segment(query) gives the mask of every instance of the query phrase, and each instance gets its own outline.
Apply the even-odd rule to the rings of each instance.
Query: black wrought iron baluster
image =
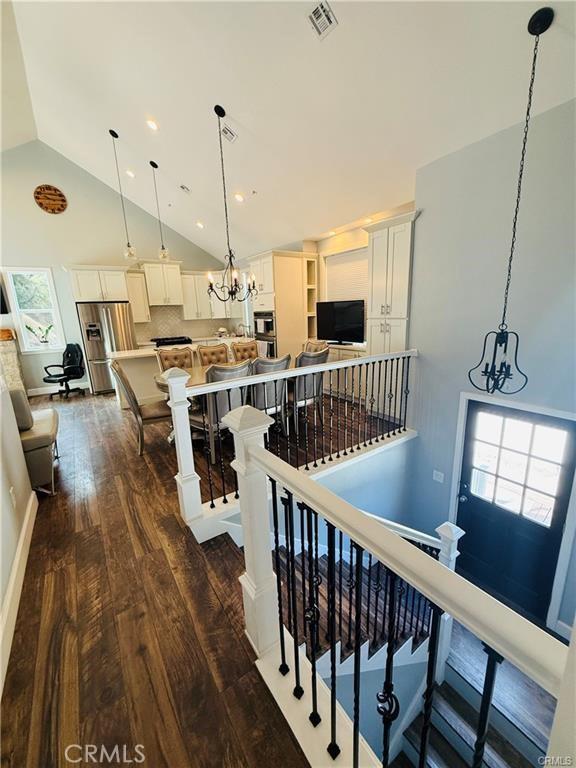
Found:
[[[313,467],[316,468],[318,467],[317,458],[317,429],[318,431],[317,422],[317,411],[318,407],[317,398],[317,385],[316,381],[317,373],[312,374],[313,391],[313,395],[312,399],[313,403],[313,428],[314,438],[313,442],[314,448],[314,456]]]
[[[268,429],[264,435],[264,443],[266,450],[270,450],[270,444],[269,431]],[[263,385],[264,412],[266,413],[268,408],[267,404],[267,400],[266,385]],[[253,402],[255,402],[254,397],[254,389],[253,392]]]
[[[385,677],[382,691],[377,694],[377,710],[383,720],[383,757],[382,762],[385,768],[389,765],[390,739],[390,733],[392,724],[399,715],[399,702],[394,692],[393,674],[394,656],[395,651],[393,640],[395,633],[395,626],[397,595],[397,575],[388,570],[389,575],[388,584],[388,639],[386,657]]]
[[[292,617],[292,590],[291,571],[290,564],[291,560],[290,537],[289,511],[288,506],[288,498],[281,496],[280,500],[284,509],[284,533],[286,556],[285,561],[286,583],[287,607],[287,623],[290,633],[292,633],[293,622]]]
[[[340,753],[340,749],[337,743],[336,723],[337,697],[336,652],[336,574],[335,529],[332,524],[327,523],[328,570],[328,622],[330,641],[330,718],[331,738],[327,750],[333,761]]]
[[[349,650],[352,646],[352,631],[353,619],[352,615],[353,599],[353,595],[355,587],[353,559],[354,553],[354,546],[352,540],[350,540],[349,549],[349,560],[347,585],[348,589],[348,622],[346,646]]]
[[[279,413],[280,409],[279,408],[277,386],[277,380],[275,379],[273,383],[274,387],[274,428],[276,435],[276,454],[279,458],[280,454],[280,432]],[[264,385],[264,389],[266,390],[266,385]]]
[[[355,374],[355,364],[351,368],[347,369],[347,374],[349,370],[351,374],[351,395],[350,418],[350,430],[351,438],[349,452],[352,453],[354,452],[354,433],[355,399],[355,384],[354,380]]]
[[[384,585],[383,589],[384,601],[382,615],[382,621],[381,638],[389,641],[388,613],[389,593],[389,588],[390,570],[385,566],[383,566],[385,571]]]
[[[308,375],[303,376],[304,382],[304,403],[305,425],[304,433],[305,443],[305,470],[309,471],[308,454],[309,439],[308,422],[308,400],[307,389]]]
[[[207,437],[209,433],[208,428],[206,415],[207,405],[207,398],[209,396],[201,396],[200,398],[202,417],[203,432],[204,436],[203,451],[207,468],[207,472],[210,498],[210,508],[215,508],[214,495],[214,487],[212,473],[211,455],[209,441]]]
[[[428,604],[427,598],[423,594],[419,605],[418,626],[418,636],[421,637],[425,634],[425,621]]]
[[[307,628],[308,624],[306,620],[307,598],[306,567],[305,544],[305,528],[304,513],[305,507],[302,502],[298,502],[296,505],[300,513],[300,538],[301,544],[300,548],[301,558],[301,569],[302,591],[302,614],[303,632],[305,639],[307,636]]]
[[[381,563],[378,561],[376,565],[376,571],[375,578],[376,584],[374,589],[375,597],[374,599],[375,603],[374,612],[373,631],[372,644],[374,648],[377,644],[377,632],[379,611],[380,595],[382,590],[381,575]]]
[[[405,361],[406,359],[404,355],[401,359],[401,365],[400,388],[400,404],[398,422],[398,431],[399,433],[403,431],[403,420],[405,392]]]
[[[328,461],[333,461],[333,392],[332,373],[332,369],[329,372],[329,457]]]
[[[376,439],[374,427],[374,408],[375,398],[374,393],[375,373],[375,369],[376,363],[372,361],[371,366],[371,386],[369,403],[370,405],[369,430],[369,445],[373,445],[373,438]]]
[[[388,389],[390,382],[389,363],[393,362],[386,359],[385,364],[384,398],[384,413],[386,428],[385,436],[389,437],[391,432],[390,425],[390,412],[392,392]]]
[[[273,521],[274,537],[274,554],[276,578],[279,630],[279,638],[281,662],[279,668],[282,675],[286,675],[289,671],[286,658],[283,612],[283,594],[281,564],[279,546],[279,526],[277,500],[277,487],[276,482],[272,477],[270,479],[272,498]]]
[[[362,401],[362,367],[361,363],[358,367],[358,390],[357,427],[357,450],[360,450],[361,446],[361,439],[362,421],[361,417]]]
[[[222,503],[227,504],[228,502],[226,494],[225,470],[222,441],[218,408],[218,393],[212,393],[213,400],[214,404],[216,425],[216,440],[218,448],[218,455],[222,488]]]
[[[425,768],[427,764],[427,759],[428,747],[431,724],[432,709],[435,686],[437,661],[438,657],[440,624],[443,611],[435,605],[432,605],[432,622],[428,650],[428,659],[426,681],[426,687],[424,695],[423,723],[421,733],[419,759],[418,768]]]
[[[342,641],[343,619],[343,535],[342,531],[339,531],[339,546],[338,583],[339,605],[339,619],[338,623],[339,629],[339,635],[340,641]]]
[[[342,452],[344,456],[348,455],[347,449],[348,445],[348,412],[347,389],[348,369],[343,369],[344,379],[344,448],[343,452]]]
[[[308,543],[308,571],[309,575],[308,592],[308,606],[306,612],[306,620],[309,626],[310,644],[312,710],[308,718],[315,728],[322,721],[318,711],[317,688],[316,655],[316,651],[318,631],[319,613],[318,604],[316,600],[315,577],[314,550],[314,541],[315,531],[313,527],[312,510],[306,506],[307,531]],[[304,547],[302,554],[304,559]]]
[[[412,594],[411,596],[410,619],[410,632],[414,637],[415,633],[415,617],[414,613],[415,603],[417,592],[416,590],[412,585],[411,590]]]
[[[401,627],[401,616],[402,604],[406,589],[405,582],[401,579],[399,579],[398,595],[397,600],[397,614],[395,622],[395,626],[396,632],[395,631],[394,642],[397,649],[400,645]]]
[[[359,764],[360,713],[360,693],[361,671],[362,619],[362,604],[363,558],[364,552],[363,548],[355,544],[356,556],[355,581],[356,585],[355,593],[354,668],[353,686],[354,690],[353,709],[353,768],[358,768]]]
[[[238,481],[236,470],[232,469],[233,476],[234,490],[234,498],[237,499],[239,498]],[[228,407],[228,411],[231,411],[232,409],[231,390],[227,390]],[[241,398],[242,400],[242,388],[240,388]]]
[[[392,434],[395,435],[397,434],[398,419],[397,418],[398,394],[398,388],[399,366],[399,358],[396,358],[395,361],[395,379],[394,402],[394,429]]]
[[[293,637],[294,665],[295,683],[293,694],[296,698],[300,699],[304,693],[300,679],[299,648],[298,615],[297,604],[296,581],[294,521],[293,502],[293,495],[290,491],[286,491],[287,495],[286,505],[288,510],[288,519],[290,547],[290,567],[291,595],[292,605],[291,609],[292,621],[292,625],[291,629]]]
[[[325,465],[326,461],[325,456],[326,452],[325,433],[325,426],[326,422],[325,415],[325,374],[321,374],[321,386],[319,394],[320,411],[319,415],[321,427],[321,463]]]
[[[364,438],[363,443],[364,447],[367,447],[368,433],[367,435],[369,412],[368,407],[369,403],[368,392],[369,365],[367,362],[365,365],[365,372],[364,399]]]
[[[488,731],[490,716],[490,711],[496,679],[497,667],[503,660],[503,656],[483,642],[483,647],[488,656],[480,709],[472,764],[472,768],[482,768],[483,759]]]
[[[406,357],[406,374],[404,394],[405,395],[404,402],[403,431],[406,431],[407,416],[408,398],[410,392],[409,383],[410,361],[410,357]]]
[[[410,596],[410,585],[405,582],[405,589],[403,597],[403,607],[402,630],[402,637],[406,637],[406,631],[408,616],[408,603]]]
[[[376,442],[379,442],[381,434],[383,433],[383,421],[380,415],[380,406],[381,384],[382,362],[381,359],[378,363],[377,390],[376,395]],[[382,420],[382,428],[380,425]]]
[[[313,512],[314,540],[314,573],[313,577],[315,596],[315,603],[319,609],[320,603],[320,586],[322,582],[322,578],[319,571],[319,520],[317,512]],[[319,652],[321,648],[320,643],[320,634],[317,630],[316,637],[316,651]]]
[[[369,552],[368,557],[368,575],[367,598],[366,628],[366,632],[369,636],[370,624],[370,613],[372,593],[372,556]]]
[[[293,465],[292,458],[291,433],[291,427],[292,419],[289,418],[289,389],[291,385],[291,380],[286,378],[284,389],[284,414],[286,429],[286,440],[287,460],[288,464]],[[294,466],[298,467],[297,455],[296,458],[296,462]]]

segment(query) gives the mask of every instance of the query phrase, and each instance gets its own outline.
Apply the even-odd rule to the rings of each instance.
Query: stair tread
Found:
[[[426,765],[430,768],[468,768],[466,763],[435,726],[431,724],[427,758]],[[412,723],[405,732],[405,736],[412,745],[415,750],[419,753],[420,743],[420,735],[424,718],[421,713]]]
[[[473,750],[476,738],[476,732],[478,712],[445,681],[435,692],[433,700],[433,708],[462,739],[467,746]],[[489,768],[530,768],[531,763],[514,748],[506,738],[491,725],[488,730],[487,742],[484,757],[484,764]]]

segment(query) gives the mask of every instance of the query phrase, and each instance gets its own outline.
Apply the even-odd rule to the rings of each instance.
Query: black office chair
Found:
[[[44,369],[48,375],[43,378],[44,383],[64,385],[64,389],[60,389],[58,392],[50,394],[50,401],[56,393],[61,398],[63,394],[66,400],[71,392],[81,392],[84,397],[85,389],[80,387],[70,388],[69,381],[83,378],[85,374],[85,370],[82,350],[79,344],[70,343],[66,345],[63,355],[62,365],[48,365]],[[62,373],[51,373],[49,369],[59,369]]]

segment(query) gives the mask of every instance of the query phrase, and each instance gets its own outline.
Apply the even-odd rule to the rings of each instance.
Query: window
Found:
[[[326,276],[327,300],[331,301],[344,300],[363,299],[366,306],[368,295],[368,260],[367,249],[359,249],[359,250],[341,253],[326,258]]]
[[[27,269],[9,269],[5,271],[6,281],[13,319],[22,352],[35,352],[56,351],[64,349],[64,338],[51,271],[47,268],[29,268]]]
[[[477,416],[473,444],[471,485],[471,494],[546,527],[551,525],[568,435],[566,430],[526,420],[480,411]]]

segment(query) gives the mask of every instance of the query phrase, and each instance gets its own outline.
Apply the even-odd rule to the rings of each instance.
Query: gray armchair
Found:
[[[289,401],[291,405],[295,431],[298,435],[298,420],[300,408],[306,408],[313,403],[317,409],[318,417],[322,423],[322,414],[321,403],[323,388],[323,375],[319,373],[301,376],[295,379],[294,387],[289,392]],[[320,365],[327,362],[330,348],[326,348],[316,352],[303,352],[298,355],[295,362],[295,368]]]
[[[281,426],[285,436],[287,435],[287,407],[286,396],[287,380],[283,379],[276,382],[271,382],[253,385],[252,390],[252,406],[265,412],[269,415],[279,413]],[[257,358],[252,364],[252,375],[268,374],[288,369],[290,365],[292,355],[288,354],[280,358]]]
[[[215,437],[221,427],[222,417],[232,410],[246,403],[246,388],[235,388],[228,391],[221,391],[214,393],[207,393],[206,398],[206,404],[202,409],[206,417],[199,413],[191,413],[190,418],[191,424],[197,429],[207,432],[210,448],[211,464],[216,462]],[[249,376],[251,371],[252,361],[248,360],[240,363],[225,365],[211,365],[206,372],[206,382],[211,383],[236,379]]]
[[[46,486],[50,486],[49,493],[54,494],[54,461],[58,458],[57,437],[59,421],[57,412],[53,407],[32,412],[26,394],[23,390],[18,389],[9,391],[13,407],[31,483],[33,488],[47,492]]]

